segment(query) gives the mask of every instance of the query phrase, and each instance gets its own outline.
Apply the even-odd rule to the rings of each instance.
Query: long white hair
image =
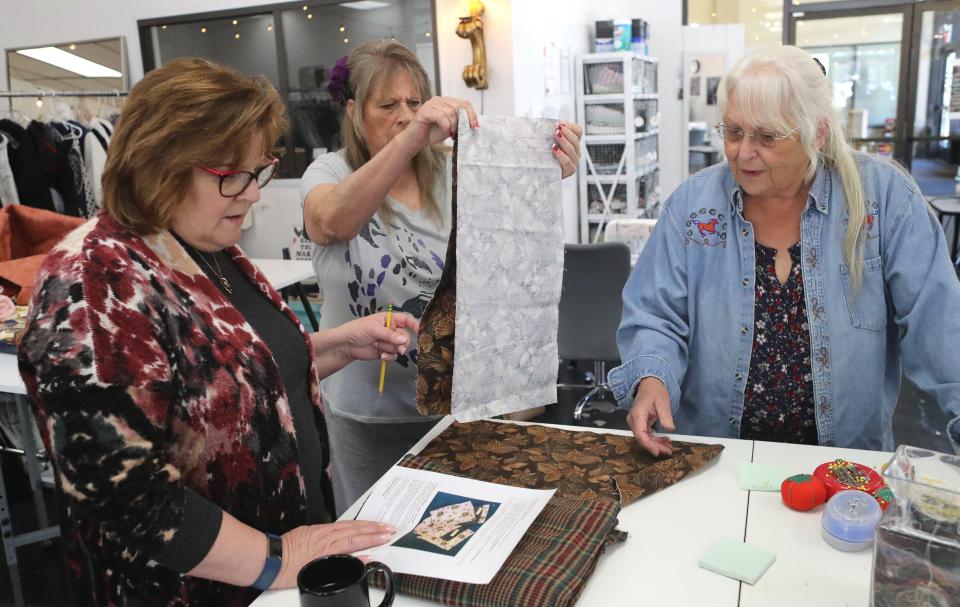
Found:
[[[751,123],[784,133],[796,130],[809,162],[803,181],[808,184],[813,181],[820,161],[837,172],[845,194],[849,219],[844,236],[843,251],[854,287],[858,289],[862,281],[863,243],[861,235],[866,217],[866,201],[856,162],[832,103],[832,85],[820,66],[809,53],[794,46],[785,46],[755,49],[742,57],[722,79],[718,91],[718,109],[725,114],[729,100],[733,97],[740,113]],[[818,134],[822,134],[824,141],[821,149],[817,148]]]

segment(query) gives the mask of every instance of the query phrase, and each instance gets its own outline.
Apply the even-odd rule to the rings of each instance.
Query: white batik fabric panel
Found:
[[[470,421],[556,402],[558,308],[562,283],[564,242],[562,212],[561,169],[551,150],[556,127],[555,121],[486,116],[480,117],[480,129],[471,129],[465,113],[461,111],[458,130],[456,284],[457,299],[451,412],[458,421]]]

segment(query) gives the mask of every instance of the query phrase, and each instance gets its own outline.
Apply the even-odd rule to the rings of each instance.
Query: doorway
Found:
[[[834,85],[835,104],[844,123],[849,140],[857,149],[892,157],[912,171],[926,196],[953,195],[960,156],[960,0],[914,3],[850,0],[810,4],[785,4],[786,43],[806,49],[823,63]]]

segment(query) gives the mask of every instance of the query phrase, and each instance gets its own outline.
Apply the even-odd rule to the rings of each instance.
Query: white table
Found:
[[[278,290],[296,283],[316,278],[311,261],[299,260],[269,259],[263,258],[252,258],[251,262],[263,272],[273,287]]]
[[[788,605],[825,607],[830,605],[869,606],[871,552],[844,553],[831,548],[819,535],[821,507],[807,514],[790,510],[782,504],[779,492],[740,491],[739,470],[741,462],[755,462],[781,467],[786,474],[811,473],[817,465],[839,457],[878,467],[890,459],[890,453],[791,445],[743,440],[673,435],[673,439],[725,445],[725,449],[715,461],[702,470],[669,487],[621,509],[619,528],[631,534],[625,543],[611,547],[602,555],[577,604],[588,607],[615,605],[694,605],[727,606]],[[738,538],[776,552],[778,559],[754,587],[701,569],[697,563],[711,544],[722,537]],[[297,589],[264,592],[251,607],[298,607]],[[437,603],[396,594],[395,607],[436,607]],[[410,452],[418,453],[453,420],[445,417]],[[606,431],[594,428],[558,426],[568,429],[628,434],[622,431]],[[343,519],[353,518],[365,496],[343,515]],[[383,592],[371,587],[371,604],[378,604]]]
[[[872,573],[872,550],[850,553],[832,549],[820,536],[821,507],[809,512],[795,512],[784,507],[778,492],[750,492],[746,541],[775,552],[777,556],[776,562],[754,587],[743,583],[739,605],[747,607],[774,605],[781,607],[821,607],[832,605],[866,606],[870,604],[870,580]],[[811,473],[820,464],[833,459],[841,458],[871,466],[877,470],[893,456],[885,452],[806,446],[755,441],[753,462],[779,467],[790,474]]]

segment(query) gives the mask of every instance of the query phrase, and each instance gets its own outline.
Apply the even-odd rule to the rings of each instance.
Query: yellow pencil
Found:
[[[387,360],[381,360],[380,365],[379,388],[379,395],[382,396],[384,389],[385,376],[387,367]],[[385,325],[388,329],[392,329],[392,304],[388,304],[386,320]]]

